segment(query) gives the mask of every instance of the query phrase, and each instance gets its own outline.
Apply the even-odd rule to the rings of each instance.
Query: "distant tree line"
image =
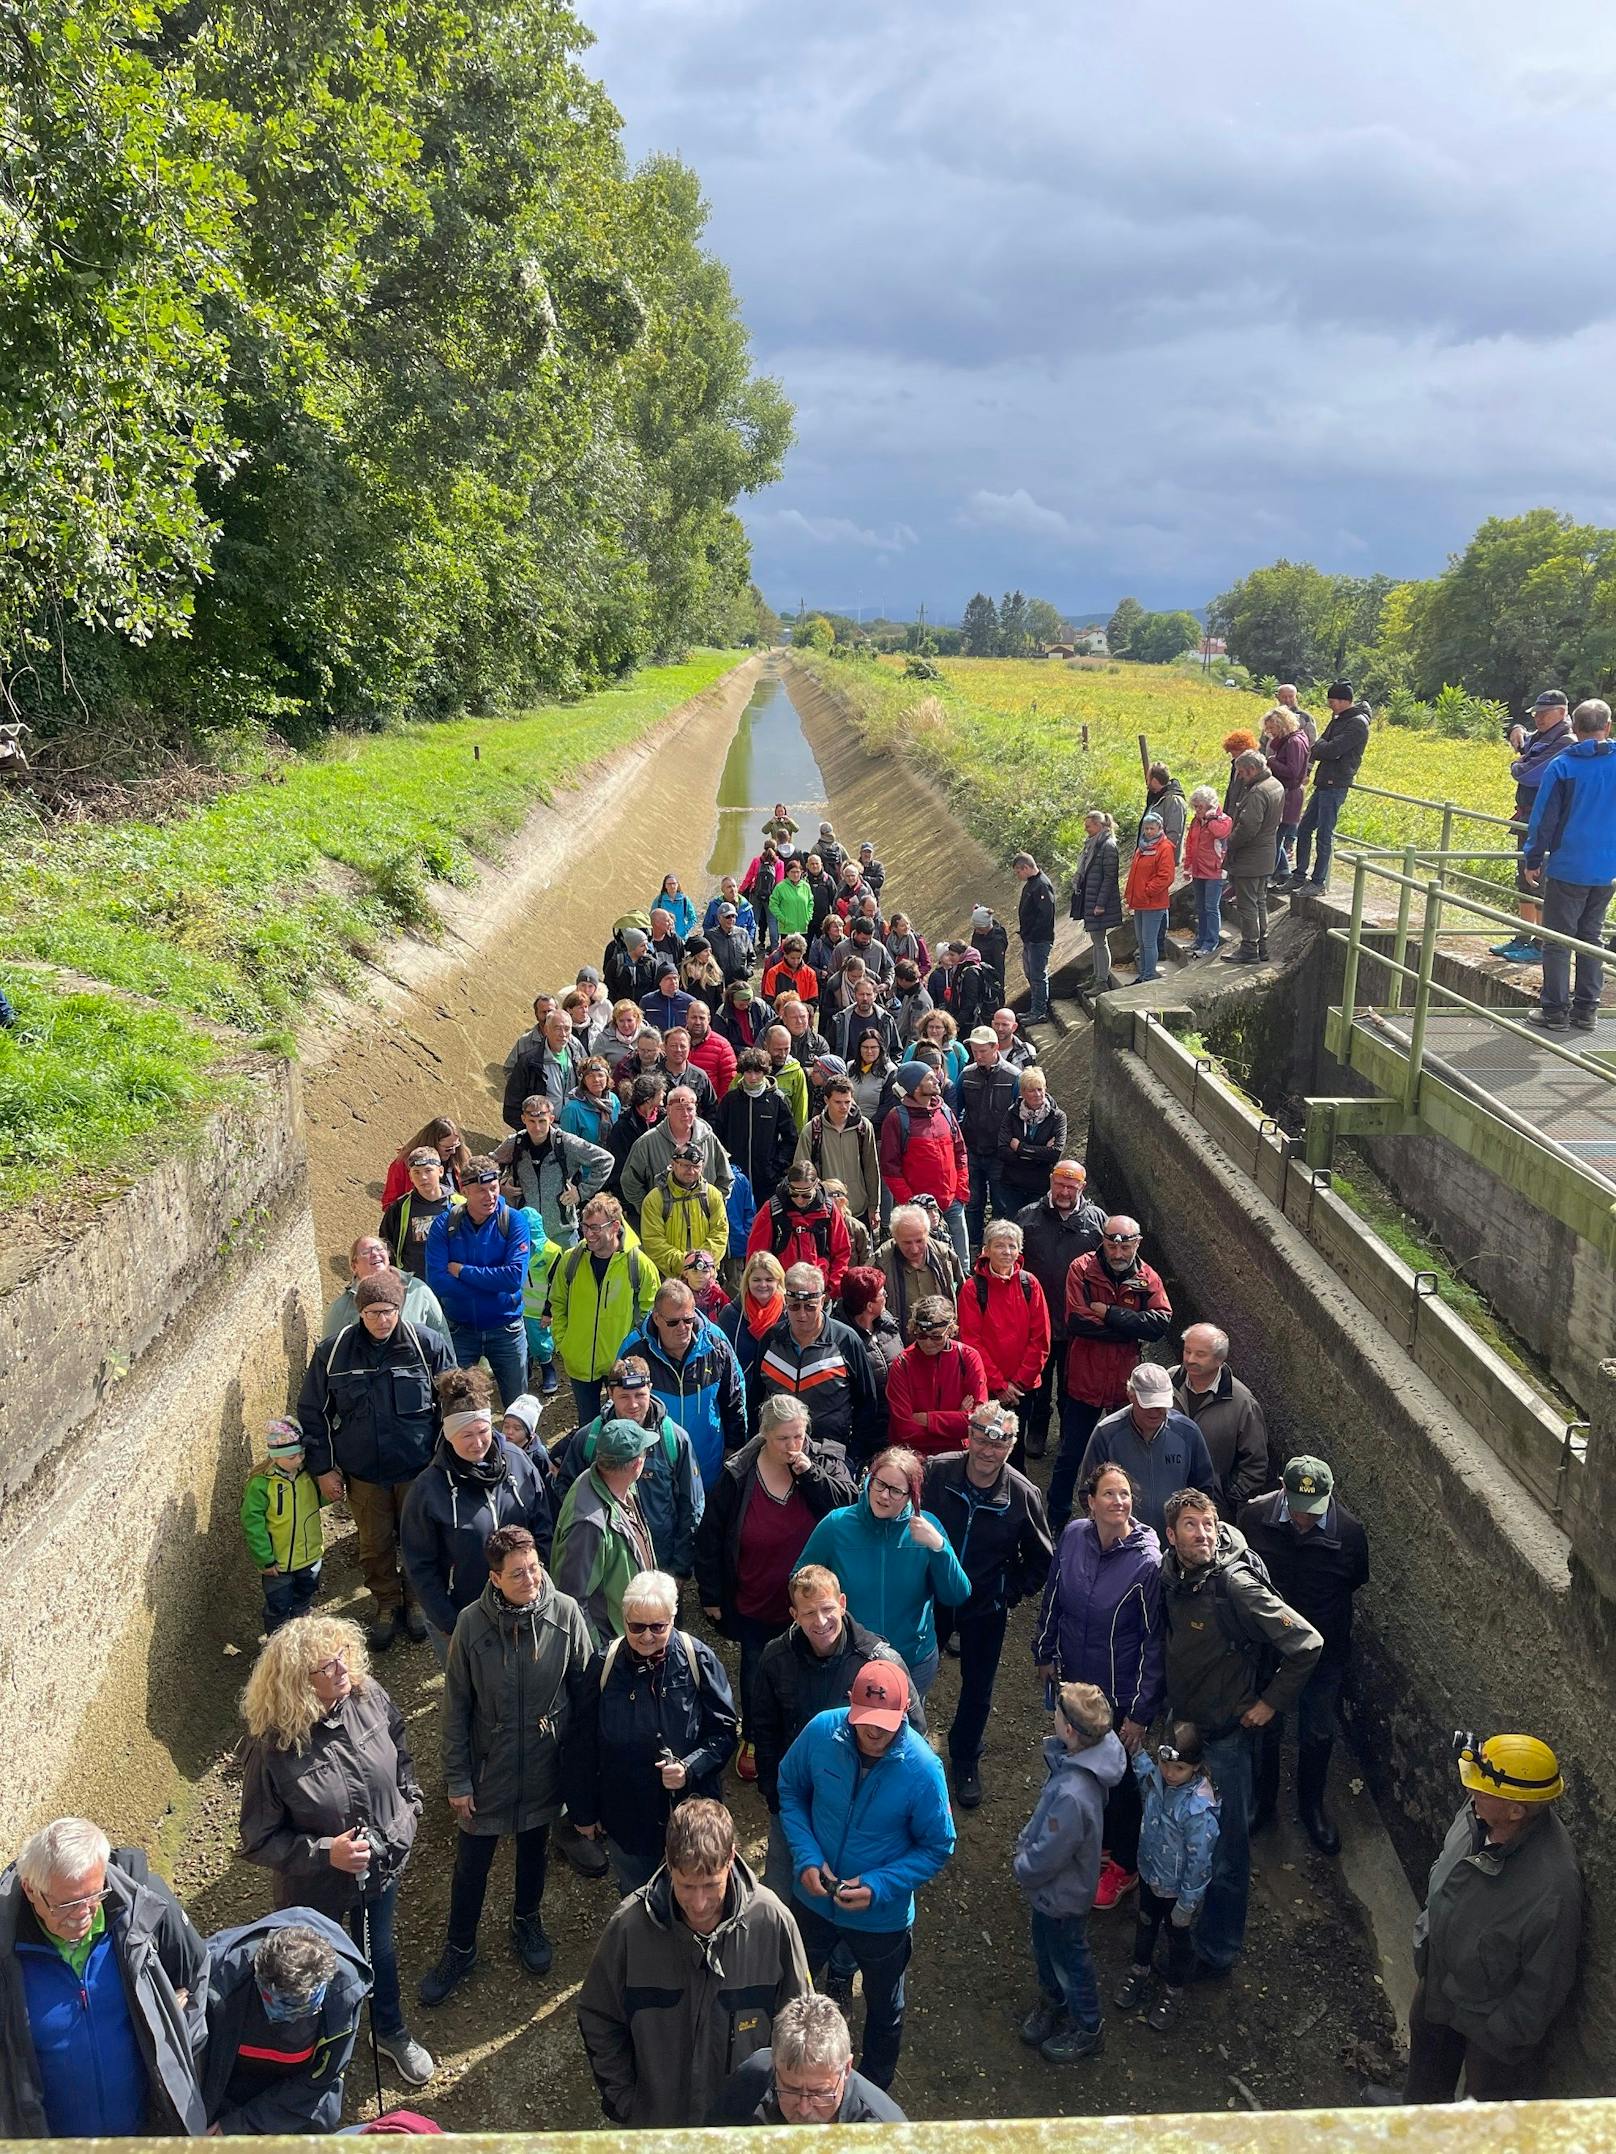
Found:
[[[1197,648],[1202,638],[1202,626],[1194,614],[1184,609],[1161,612],[1148,611],[1132,596],[1122,598],[1107,624],[1107,646],[1110,656],[1139,663],[1168,663]]]
[[[790,436],[791,411],[776,383],[756,376],[728,274],[701,246],[706,213],[695,175],[671,157],[628,169],[615,110],[579,62],[590,36],[561,0],[466,10],[445,0],[206,0],[10,0],[0,58],[5,143],[0,163],[0,679],[15,708],[45,735],[110,712],[129,734],[203,733],[257,719],[294,731],[569,692],[696,641],[757,639],[778,627],[754,589],[735,498],[777,477]]]

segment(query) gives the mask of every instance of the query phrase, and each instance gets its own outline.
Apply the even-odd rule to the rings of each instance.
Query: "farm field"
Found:
[[[1024,846],[1047,866],[1070,870],[1082,848],[1082,813],[1091,806],[1107,809],[1130,839],[1143,792],[1137,737],[1141,734],[1188,791],[1207,782],[1222,792],[1229,766],[1221,742],[1232,729],[1256,730],[1268,700],[1170,667],[1074,668],[1046,661],[943,659],[936,682],[907,679],[901,657],[863,665],[828,660],[810,651],[793,657],[850,704],[870,748],[903,753],[940,784],[974,832],[1004,857]],[[1360,778],[1366,784],[1508,816],[1514,800],[1505,746],[1453,739],[1376,722]],[[1390,802],[1354,800],[1341,832],[1384,844],[1437,841],[1437,818]],[[1493,849],[1504,836],[1481,825],[1459,824],[1459,841]]]

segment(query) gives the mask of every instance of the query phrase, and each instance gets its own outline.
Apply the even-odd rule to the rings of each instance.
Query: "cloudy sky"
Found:
[[[796,406],[798,438],[781,483],[745,506],[758,579],[773,602],[955,617],[972,589],[1020,586],[1071,610],[1106,609],[1127,590],[1152,605],[1199,604],[1248,567],[1286,553],[1340,571],[1431,574],[1484,516],[1547,503],[1616,524],[1616,11],[1591,0],[1357,0],[1346,9],[1297,0],[906,0],[580,0],[598,42],[590,61],[623,111],[631,153],[676,150],[697,168],[712,206],[711,241],[734,275],[762,368],[780,377]]]

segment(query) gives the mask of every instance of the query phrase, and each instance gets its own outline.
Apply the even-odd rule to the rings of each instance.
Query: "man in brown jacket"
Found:
[[[1230,806],[1233,824],[1225,859],[1225,872],[1233,887],[1241,944],[1225,956],[1224,962],[1255,964],[1267,957],[1267,883],[1276,855],[1277,834],[1283,817],[1284,788],[1268,771],[1264,756],[1250,749],[1237,757],[1234,768],[1238,791]]]

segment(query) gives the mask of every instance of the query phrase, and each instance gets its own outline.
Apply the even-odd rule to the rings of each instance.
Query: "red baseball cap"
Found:
[[[871,1725],[893,1733],[902,1726],[907,1716],[909,1690],[907,1674],[902,1665],[884,1660],[871,1660],[863,1666],[854,1680],[849,1696],[849,1725]]]

